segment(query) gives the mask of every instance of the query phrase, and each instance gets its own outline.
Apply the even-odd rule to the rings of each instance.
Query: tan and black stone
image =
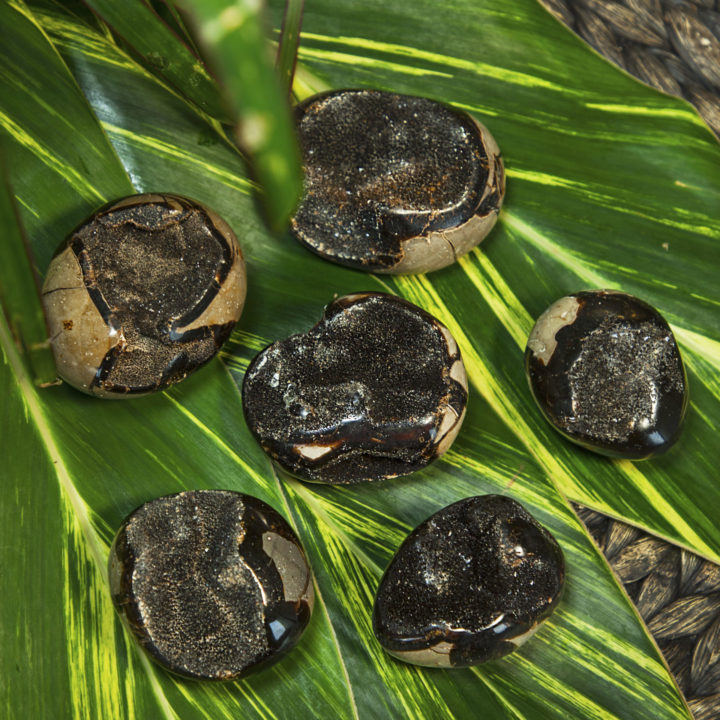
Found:
[[[137,508],[123,523],[110,550],[109,575],[113,603],[125,624],[153,660],[175,674],[194,679],[232,680],[270,665],[294,647],[309,622],[314,600],[312,575],[299,540],[284,518],[267,504],[254,497],[228,490],[190,491],[154,499]]]
[[[243,407],[247,424],[262,447],[284,470],[307,481],[340,484],[386,479],[410,473],[425,466],[448,449],[461,427],[467,401],[467,378],[458,346],[447,328],[436,319],[413,304],[385,293],[365,292],[340,297],[328,305],[320,322],[305,334],[298,334],[268,346],[249,364],[243,386]]]
[[[296,120],[305,174],[303,199],[290,225],[298,241],[326,259],[363,270],[382,273],[420,273],[445,267],[481,242],[494,225],[506,190],[501,152],[487,128],[469,115],[429,99],[372,90],[339,90],[313,96],[296,106]]]
[[[488,495],[467,498],[440,510],[418,526],[404,541],[389,564],[378,587],[373,612],[373,630],[379,642],[388,653],[408,663],[432,667],[467,667],[503,657],[527,640],[551,614],[560,600],[565,578],[563,553],[554,538],[517,502],[507,496]]]
[[[488,495],[468,498],[442,509],[422,523],[407,537],[393,558],[378,587],[373,614],[373,628],[377,638],[386,651],[403,661],[424,666],[467,667],[504,656],[524,642],[552,612],[559,601],[564,584],[564,561],[562,551],[554,539],[519,503],[505,496]]]
[[[637,460],[657,455],[667,450],[677,440],[686,411],[688,399],[687,380],[680,352],[670,327],[658,311],[647,303],[630,295],[613,291],[598,290],[581,292],[564,297],[554,303],[539,317],[530,335],[525,354],[526,370],[531,390],[541,410],[550,423],[568,439],[600,454]]]
[[[246,278],[243,257],[232,229],[213,211],[188,198],[167,194],[146,194],[127,197],[101,209],[79,226],[58,250],[49,267],[41,293],[58,373],[67,383],[87,393],[108,398],[132,397],[160,390],[178,382],[214,356],[241,315],[246,292]]]

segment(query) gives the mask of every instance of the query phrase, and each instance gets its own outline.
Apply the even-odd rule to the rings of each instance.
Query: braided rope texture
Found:
[[[637,78],[653,87],[691,102],[715,134],[720,138],[720,0],[539,0],[542,5],[604,56]]]
[[[628,525],[576,505],[576,511],[619,578],[659,646],[696,720],[718,720],[720,716],[720,567],[701,558]]]

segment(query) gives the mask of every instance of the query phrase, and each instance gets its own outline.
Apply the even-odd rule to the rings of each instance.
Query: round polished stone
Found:
[[[146,194],[127,197],[99,210],[72,233],[53,258],[43,286],[42,297],[58,373],[69,384],[89,394],[111,398],[136,396],[162,389],[180,381],[214,356],[241,315],[247,287],[243,257],[231,228],[211,210],[191,200],[171,194]]]
[[[423,666],[466,667],[499,658],[511,652],[533,634],[558,604],[564,584],[564,561],[562,551],[553,537],[517,502],[506,496],[487,495],[464,499],[439,511],[418,526],[404,541],[391,561],[378,587],[373,613],[373,630],[381,645],[392,655],[406,662]]]
[[[366,292],[340,297],[328,305],[320,322],[307,333],[295,335],[267,347],[250,364],[243,384],[243,406],[247,423],[263,449],[287,471],[305,480],[338,484],[383,479],[408,474],[427,465],[447,449],[460,429],[467,401],[467,377],[457,344],[445,326],[416,306],[392,295]]]
[[[683,363],[672,331],[658,311],[643,301],[623,293],[599,290],[581,292],[562,298],[549,307],[538,319],[530,335],[525,354],[526,370],[533,395],[547,419],[566,437],[586,448],[605,455],[635,459],[646,458],[666,451],[677,439],[687,406],[687,383]]]
[[[172,672],[192,679],[232,680],[275,662],[296,644],[309,621],[314,599],[312,576],[298,538],[283,517],[259,499],[232,491],[209,490],[184,492],[151,500],[134,511],[121,525],[110,552],[109,575],[113,602],[123,621],[152,659]]]
[[[427,99],[372,90],[340,90],[316,95],[299,104],[295,113],[305,173],[305,194],[291,225],[294,235],[306,246],[328,260],[364,270],[383,273],[419,273],[442,268],[477,245],[494,226],[504,196],[504,173],[500,150],[486,127],[465,113]]]

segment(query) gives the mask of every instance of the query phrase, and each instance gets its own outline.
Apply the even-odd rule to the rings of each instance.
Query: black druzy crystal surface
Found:
[[[134,511],[122,524],[110,552],[109,571],[112,597],[117,610],[133,634],[153,659],[173,673],[196,679],[226,680],[237,678],[277,660],[295,645],[310,619],[314,596],[311,573],[298,539],[283,517],[257,498],[230,491],[208,490],[186,492],[152,500]]]
[[[422,523],[407,537],[392,560],[379,585],[373,613],[373,629],[382,646],[391,654],[407,662],[428,666],[465,667],[504,656],[522,643],[553,610],[558,603],[564,583],[564,561],[562,551],[554,539],[519,503],[505,496],[488,495],[468,498],[442,509]]]
[[[447,329],[427,312],[397,297],[381,293],[358,293],[336,299],[327,307],[321,321],[306,334],[294,335],[263,350],[250,364],[243,384],[243,408],[248,425],[265,451],[289,472],[310,481],[340,484],[382,479],[407,474],[428,464],[448,448],[461,426],[467,399],[467,378],[457,345]]]
[[[339,90],[314,96],[297,105],[296,119],[305,173],[305,194],[291,224],[294,235],[313,251],[335,262],[377,272],[423,272],[445,266],[479,243],[494,225],[504,194],[504,172],[499,150],[488,129],[467,114],[429,99],[372,90]]]
[[[682,360],[673,334],[666,321],[652,306],[630,295],[609,291],[587,291],[561,298],[541,315],[531,333],[525,356],[529,383],[538,404],[549,421],[569,439],[599,453],[633,459],[639,459],[665,452],[677,438],[687,406],[687,382]]]

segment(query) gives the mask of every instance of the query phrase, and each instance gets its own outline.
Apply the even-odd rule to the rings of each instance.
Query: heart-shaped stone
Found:
[[[534,397],[546,417],[564,436],[586,448],[605,455],[635,459],[642,459],[666,451],[677,439],[687,406],[687,382],[683,363],[673,333],[665,320],[655,308],[633,296],[613,291],[598,290],[581,292],[561,298],[548,308],[538,319],[530,335],[525,355],[527,375]]]
[[[326,309],[321,321],[306,334],[295,335],[267,347],[250,363],[243,385],[243,408],[248,425],[264,450],[288,472],[310,481],[342,484],[396,477],[420,469],[444,452],[458,433],[467,402],[467,377],[457,344],[445,326],[423,310],[399,298],[382,293],[359,293],[335,299]]]
[[[418,526],[404,541],[393,558],[378,587],[373,614],[373,629],[378,640],[389,653],[406,662],[425,666],[466,667],[502,657],[512,651],[534,633],[558,604],[564,584],[564,561],[562,551],[553,537],[519,503],[505,496],[487,495],[464,499],[439,511]]]

